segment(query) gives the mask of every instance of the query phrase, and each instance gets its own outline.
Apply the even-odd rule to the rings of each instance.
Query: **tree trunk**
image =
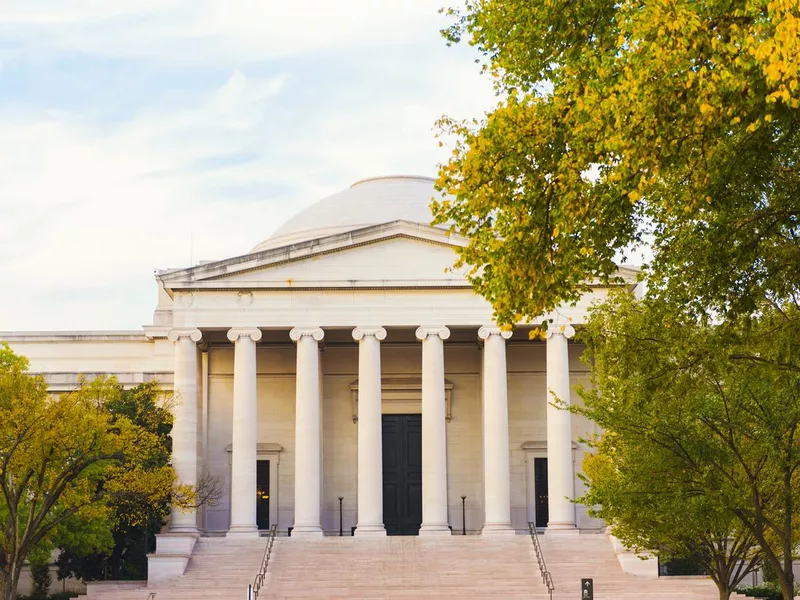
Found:
[[[7,564],[0,574],[0,587],[2,590],[2,600],[16,600],[17,596],[17,591],[22,565],[18,565],[13,561]]]
[[[715,582],[717,586],[719,594],[719,600],[729,600],[732,591],[727,584],[720,582]]]

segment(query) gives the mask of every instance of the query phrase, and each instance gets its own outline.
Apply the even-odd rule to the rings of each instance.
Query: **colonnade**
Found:
[[[484,534],[514,534],[511,523],[510,458],[506,354],[506,342],[512,334],[495,326],[482,326],[477,332],[484,345],[482,385],[483,397]],[[295,457],[295,520],[293,536],[321,536],[321,393],[319,363],[319,344],[325,332],[319,327],[295,328],[288,333],[297,346]],[[415,333],[422,346],[422,523],[419,535],[450,535],[448,519],[444,347],[451,331],[445,326],[419,327]],[[257,407],[256,376],[256,344],[262,337],[258,327],[237,328],[228,331],[228,338],[234,345],[234,373],[230,527],[227,536],[258,536],[256,521]],[[388,334],[383,327],[356,327],[351,334],[359,345],[358,374],[358,519],[355,536],[385,535],[383,520],[381,372],[381,343]],[[572,326],[553,326],[547,334],[547,439],[549,510],[548,529],[575,530],[574,485],[570,413],[552,406],[553,396],[568,404],[570,400],[568,340],[574,333]],[[198,329],[173,329],[167,338],[175,344],[174,390],[177,399],[173,432],[173,462],[179,482],[194,485],[198,482],[197,347],[202,335]],[[197,533],[196,514],[173,510],[171,532]]]

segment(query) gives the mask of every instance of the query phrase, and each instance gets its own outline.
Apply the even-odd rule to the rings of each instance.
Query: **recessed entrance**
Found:
[[[256,510],[257,526],[259,530],[268,530],[270,527],[270,460],[257,460],[257,495]]]
[[[421,414],[391,414],[382,416],[383,462],[383,502],[384,524],[388,535],[418,535],[422,520],[421,433]]]

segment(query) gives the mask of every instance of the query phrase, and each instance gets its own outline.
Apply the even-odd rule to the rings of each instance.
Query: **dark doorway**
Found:
[[[418,535],[422,519],[421,432],[421,415],[383,415],[382,427],[383,473],[383,492],[384,524],[388,535]]]
[[[270,526],[270,460],[257,460],[257,501],[256,505],[257,515],[257,526],[259,530],[268,530]]]
[[[549,519],[548,496],[548,479],[547,458],[534,458],[534,480],[535,502],[535,521],[536,527],[546,527]]]

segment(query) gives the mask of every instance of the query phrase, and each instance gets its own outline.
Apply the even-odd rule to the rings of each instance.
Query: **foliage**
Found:
[[[78,598],[80,595],[76,592],[59,592],[46,596],[46,600],[69,600],[73,598]],[[18,596],[18,600],[42,600],[42,598],[33,596]]]
[[[763,305],[758,319],[739,318],[735,323],[706,325],[675,305],[649,299],[638,301],[627,294],[616,294],[594,311],[584,335],[588,343],[587,360],[593,361],[593,389],[580,391],[585,405],[571,408],[599,424],[606,433],[593,441],[596,452],[585,460],[584,470],[591,488],[582,500],[610,522],[619,538],[635,548],[648,548],[659,542],[680,557],[701,543],[714,555],[708,541],[739,543],[744,550],[757,543],[764,558],[775,570],[786,595],[791,593],[791,553],[800,540],[797,526],[800,495],[800,308]],[[717,554],[732,554],[730,546],[717,549]],[[680,547],[683,532],[690,546]]]
[[[466,40],[483,54],[484,69],[495,78],[500,103],[484,119],[460,121],[444,117],[440,123],[441,143],[453,143],[452,159],[441,167],[437,186],[451,197],[434,202],[435,219],[470,238],[459,257],[477,291],[491,302],[500,323],[508,325],[536,318],[566,301],[575,301],[592,281],[615,281],[615,254],[647,237],[655,256],[649,275],[651,290],[688,304],[698,313],[752,313],[765,297],[786,299],[800,292],[800,251],[798,221],[800,210],[800,4],[795,0],[658,0],[607,2],[599,0],[467,0],[464,8],[447,10],[453,24],[443,32],[450,44]]]
[[[49,561],[43,561],[30,562],[30,570],[32,581],[33,590],[32,597],[47,598],[52,581],[52,576],[50,570]]]
[[[125,401],[121,386],[112,378],[83,381],[73,392],[49,397],[44,378],[27,374],[28,361],[14,354],[5,344],[0,349],[0,527],[3,531],[0,547],[0,586],[5,600],[14,599],[23,562],[33,552],[46,552],[60,545],[84,548],[86,552],[109,549],[113,543],[112,531],[116,522],[136,525],[145,522],[150,506],[164,507],[168,502],[194,501],[194,491],[183,486],[176,486],[174,473],[169,465],[163,465],[164,439],[160,434],[139,425],[122,411],[113,414],[109,408]]]
[[[172,474],[170,465],[172,415],[164,401],[164,394],[156,382],[148,382],[129,390],[121,389],[118,396],[106,402],[106,407],[114,419],[127,418],[158,441],[150,451],[136,457],[128,457],[117,466],[112,474],[114,485],[109,487],[109,506],[113,516],[113,545],[109,551],[87,552],[82,544],[65,544],[57,561],[60,580],[72,577],[86,581],[104,579],[146,579],[146,554],[154,549],[154,534],[159,531],[170,508],[170,495],[156,492],[169,488]]]
[[[753,586],[743,586],[736,589],[737,593],[742,594],[748,597],[753,597],[768,600],[782,600],[783,596],[780,586],[774,583],[762,583],[764,584]],[[800,588],[795,587],[796,591],[800,592]]]

